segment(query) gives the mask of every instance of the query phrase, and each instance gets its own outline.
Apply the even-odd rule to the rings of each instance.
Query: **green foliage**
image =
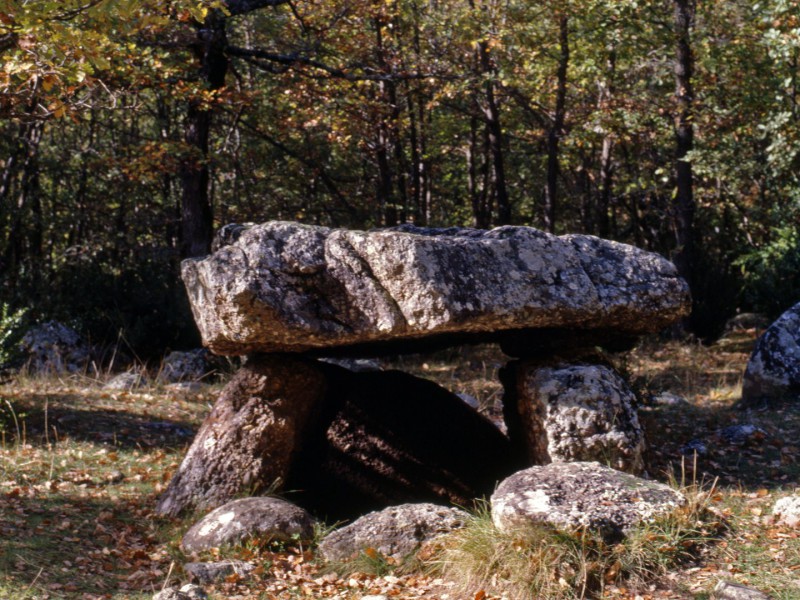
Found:
[[[0,369],[9,365],[16,357],[19,351],[19,343],[23,334],[23,328],[25,321],[26,309],[21,309],[13,311],[7,303],[0,303]]]
[[[795,227],[787,226],[773,230],[771,240],[760,247],[743,255],[735,263],[740,267],[744,280],[743,295],[745,302],[755,310],[764,312],[771,317],[776,317],[800,300],[800,233]]]

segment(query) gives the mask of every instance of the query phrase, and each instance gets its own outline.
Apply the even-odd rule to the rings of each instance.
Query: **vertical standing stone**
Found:
[[[506,386],[506,409],[509,431],[512,441],[526,453],[529,463],[541,465],[553,462],[596,461],[620,470],[636,473],[643,470],[644,435],[638,420],[635,396],[621,377],[609,367],[600,365],[574,364],[544,366],[536,361],[524,360],[509,364],[504,377]]]
[[[307,431],[314,423],[322,407],[326,388],[325,377],[312,361],[279,355],[254,357],[237,373],[223,391],[157,506],[158,513],[174,516],[188,508],[214,508],[244,493],[255,493],[285,479]]]

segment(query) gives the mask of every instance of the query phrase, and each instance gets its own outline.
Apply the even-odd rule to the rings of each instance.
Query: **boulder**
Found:
[[[141,372],[135,371],[128,371],[118,374],[105,383],[104,389],[124,391],[131,391],[143,387],[147,385],[147,381],[145,377]]]
[[[189,351],[172,351],[163,360],[157,380],[161,383],[195,382],[201,380],[215,370],[208,359],[208,352],[202,348]]]
[[[668,514],[686,503],[686,499],[680,493],[665,485],[643,479],[591,462],[573,462],[531,467],[516,473],[503,481],[491,498],[492,519],[496,527],[503,531],[529,527],[535,524],[545,524],[560,530],[570,531],[585,528],[598,532],[609,540],[620,540],[635,526],[659,516]]]
[[[174,587],[164,589],[153,596],[153,600],[206,600],[207,595],[201,587],[191,584],[186,584],[179,589]]]
[[[427,229],[410,226],[366,232],[330,229],[285,222],[272,222],[260,225],[227,227],[215,253],[203,259],[186,259],[181,271],[204,344],[218,354],[239,355],[255,352],[291,352],[427,340],[434,338],[475,339],[528,329],[554,328],[586,331],[599,330],[626,335],[657,331],[689,313],[689,290],[671,263],[657,255],[623,244],[580,235],[554,236],[528,227],[503,227],[490,231],[457,228]]]
[[[599,461],[620,470],[636,473],[643,471],[644,434],[638,419],[635,396],[621,376],[608,366],[584,364],[561,364],[545,366],[529,361],[517,361],[509,365],[502,375],[506,383],[505,411],[510,435],[523,445],[530,464],[542,465],[552,462],[587,461]]]
[[[764,333],[758,340],[748,362],[743,381],[742,400],[745,405],[752,405],[761,402],[784,397],[800,391],[800,302],[780,316]]]
[[[314,361],[282,356],[252,357],[237,373],[224,389],[211,412],[204,422],[176,473],[157,504],[158,513],[173,516],[188,508],[215,508],[245,493],[255,493],[285,481],[294,458],[322,404],[326,386],[325,378]]]
[[[65,325],[56,321],[51,321],[32,328],[25,334],[20,344],[23,352],[27,359],[27,368],[30,372],[38,374],[60,374],[83,373],[88,368],[91,358],[90,348],[76,331]]]
[[[800,524],[800,496],[794,495],[779,499],[775,504],[772,511],[777,523],[794,528]]]
[[[214,510],[192,526],[182,538],[181,547],[184,552],[195,553],[231,545],[236,545],[248,540],[252,540],[260,544],[279,542],[292,544],[308,542],[313,536],[314,520],[305,510],[285,500],[272,497],[250,497],[234,500]]]
[[[351,524],[331,532],[319,543],[319,552],[326,561],[345,561],[353,558],[363,551],[370,548],[384,557],[399,561],[415,553],[421,546],[437,537],[451,532],[464,526],[470,516],[461,509],[436,505],[427,503],[391,506],[383,510],[370,513],[358,519]]]
[[[423,502],[469,506],[474,499],[491,493],[498,481],[520,467],[512,460],[510,443],[493,423],[467,405],[456,395],[430,381],[397,371],[353,373],[326,364],[328,391],[324,429],[307,438],[286,482],[286,489],[293,491],[293,500],[329,521],[349,519],[398,503]]]

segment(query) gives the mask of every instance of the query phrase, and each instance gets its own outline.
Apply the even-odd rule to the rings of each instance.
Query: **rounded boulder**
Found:
[[[253,539],[263,543],[276,542],[292,543],[309,541],[313,537],[314,519],[307,511],[285,500],[269,497],[251,497],[234,500],[216,509],[201,519],[188,530],[181,541],[181,548],[188,553],[200,552],[214,548],[241,543],[249,539]]]

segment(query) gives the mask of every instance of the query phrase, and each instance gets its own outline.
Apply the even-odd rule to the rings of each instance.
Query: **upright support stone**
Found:
[[[635,397],[621,376],[605,365],[573,364],[543,365],[538,361],[524,360],[510,363],[503,376],[506,389],[505,410],[509,434],[516,448],[527,455],[529,464],[548,464],[552,462],[596,461],[619,470],[638,473],[643,470],[644,435],[638,420]]]
[[[312,361],[280,355],[254,357],[237,373],[223,391],[157,506],[159,514],[174,516],[189,508],[214,508],[244,493],[255,493],[275,482],[285,481],[293,460],[306,434],[322,407],[326,388],[325,377]]]

